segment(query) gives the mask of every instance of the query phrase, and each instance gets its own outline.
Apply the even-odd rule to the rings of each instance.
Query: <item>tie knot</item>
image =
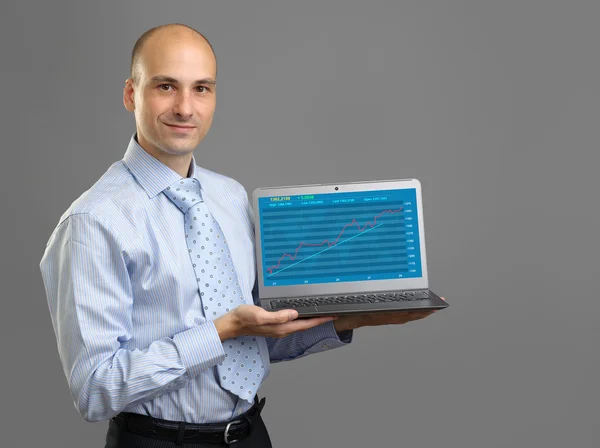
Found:
[[[185,214],[191,206],[197,203],[202,202],[200,186],[198,181],[194,178],[185,178],[176,182],[164,190],[163,191],[168,198]]]

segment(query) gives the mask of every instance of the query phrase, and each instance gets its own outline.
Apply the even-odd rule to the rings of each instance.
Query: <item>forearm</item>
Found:
[[[275,337],[263,336],[269,352],[270,362],[277,362],[295,359],[310,354],[343,346],[351,342],[353,336],[351,331],[337,333],[331,321],[302,331],[296,331],[284,337]],[[251,327],[244,327],[242,320],[233,311],[218,318],[213,322],[221,341],[246,334],[258,335],[268,330],[257,331]]]
[[[312,354],[345,346],[352,342],[352,331],[337,333],[334,326],[334,320],[301,332],[294,333],[284,338],[266,338],[270,358],[272,363],[297,359]]]
[[[131,350],[127,348],[118,348],[112,353],[107,349],[96,348],[97,355],[93,356],[89,353],[82,353],[74,361],[66,363],[65,370],[73,373],[68,382],[76,406],[81,415],[88,421],[96,421],[105,420],[115,415],[128,406],[153,399],[161,395],[186,386],[189,381],[201,371],[212,367],[224,359],[222,345],[210,332],[209,323],[177,334],[172,338],[163,338],[152,343],[148,348],[141,350]]]
[[[95,216],[79,214],[66,219],[50,240],[40,264],[61,360],[75,406],[86,420],[95,421],[109,418],[131,404],[149,400],[161,394],[183,386],[201,371],[215,365],[224,358],[223,347],[213,323],[209,322],[188,328],[178,333],[163,333],[166,337],[138,346],[140,327],[134,327],[132,319],[134,299],[122,243],[105,222]]]
[[[311,354],[347,345],[352,342],[352,331],[337,330],[333,323],[337,321],[331,321],[316,326],[304,331],[299,331],[292,333],[285,337],[281,338],[269,337],[265,338],[269,351],[270,361],[273,363],[295,359]],[[260,301],[258,297],[258,286],[256,282],[253,291],[254,304],[260,308]]]

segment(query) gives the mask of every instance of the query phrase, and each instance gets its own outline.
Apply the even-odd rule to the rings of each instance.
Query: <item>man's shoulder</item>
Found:
[[[111,215],[118,213],[139,203],[136,199],[143,191],[122,161],[117,161],[111,165],[105,173],[87,190],[78,197],[65,212],[60,220],[61,222],[71,216],[83,214],[91,215],[97,218],[110,220]]]

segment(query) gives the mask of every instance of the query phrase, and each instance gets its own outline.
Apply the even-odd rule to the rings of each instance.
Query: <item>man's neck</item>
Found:
[[[140,140],[140,139],[136,133],[135,139],[142,149],[168,167],[180,175],[180,176],[185,178],[191,175],[192,167],[191,169],[192,154],[176,155],[166,153],[155,148],[152,145]]]

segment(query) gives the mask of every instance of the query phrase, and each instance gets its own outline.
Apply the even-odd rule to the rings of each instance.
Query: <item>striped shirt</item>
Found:
[[[222,343],[213,322],[204,318],[198,286],[184,236],[184,216],[161,191],[181,179],[179,175],[141,148],[133,135],[122,160],[115,162],[94,185],[77,199],[61,217],[47,244],[40,266],[60,357],[75,407],[87,422],[106,420],[122,411],[131,412],[169,420],[202,423],[226,421],[246,411],[252,405],[220,387],[215,367],[225,356]],[[227,239],[243,296],[248,304],[257,303],[253,216],[246,191],[238,181],[197,166],[193,157],[189,174],[200,182],[203,198]],[[256,337],[266,371],[263,380],[268,376],[270,363],[295,359],[314,353],[346,345],[352,338],[351,332],[340,338],[330,321],[315,328],[280,339]]]

